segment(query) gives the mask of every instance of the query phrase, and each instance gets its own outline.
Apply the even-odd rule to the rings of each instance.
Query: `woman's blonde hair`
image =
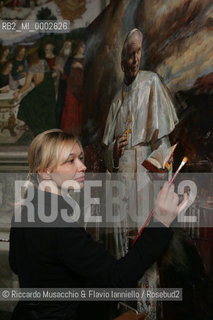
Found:
[[[72,148],[77,143],[82,150],[82,144],[77,137],[71,134],[64,132],[59,129],[52,129],[43,132],[36,136],[29,147],[28,154],[29,172],[27,180],[25,183],[24,188],[22,188],[21,200],[15,203],[16,208],[19,208],[23,202],[27,191],[30,186],[39,186],[39,176],[38,171],[43,172],[47,169],[54,169],[58,165],[66,161],[71,153],[70,147]],[[63,153],[61,152],[63,148]],[[63,158],[61,157],[63,154]]]
[[[52,169],[56,167],[59,163],[59,158],[62,164],[64,162],[68,159],[70,152],[70,142],[74,146],[76,142],[82,149],[81,144],[77,137],[71,134],[64,132],[59,129],[52,129],[43,132],[36,136],[30,145],[28,153],[29,171],[30,174],[35,174],[39,171],[44,172],[44,170],[48,168]],[[64,158],[60,159],[62,152],[62,148],[64,152],[63,154]]]

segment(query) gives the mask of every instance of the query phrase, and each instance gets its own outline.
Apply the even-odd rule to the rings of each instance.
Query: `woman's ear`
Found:
[[[50,180],[51,178],[50,172],[49,169],[46,169],[42,171],[40,170],[38,170],[38,174],[39,174],[42,180]]]

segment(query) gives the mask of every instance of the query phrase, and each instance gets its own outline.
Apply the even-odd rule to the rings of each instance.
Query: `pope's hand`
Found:
[[[125,148],[126,145],[128,144],[126,136],[122,135],[124,136],[120,136],[116,138],[114,146],[113,151],[114,162],[119,161],[119,159],[124,152]]]

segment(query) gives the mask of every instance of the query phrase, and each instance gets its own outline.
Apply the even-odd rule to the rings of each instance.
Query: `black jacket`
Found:
[[[20,287],[25,288],[69,288],[84,287],[86,279],[91,281],[95,285],[99,287],[117,287],[117,288],[134,286],[135,283],[162,253],[167,249],[172,233],[171,229],[165,227],[159,223],[155,223],[155,228],[145,228],[142,234],[126,256],[117,261],[102,245],[93,240],[84,228],[75,223],[70,228],[60,227],[56,228],[46,227],[33,228],[31,224],[27,227],[18,227],[18,224],[13,222],[10,234],[10,245],[9,260],[11,268],[19,276]],[[24,319],[23,314],[29,310],[26,319],[73,319],[79,302],[65,302],[45,303],[43,302],[31,304],[23,303],[21,314],[22,318],[14,317],[14,319]],[[43,193],[45,201],[42,205],[45,209],[45,214],[48,215],[51,209],[51,196],[57,197],[59,211],[62,209],[70,209],[69,205],[61,196],[57,196],[47,192],[37,191],[32,202],[35,209],[35,216],[38,217],[38,195]],[[23,207],[22,216],[26,216],[26,207]],[[32,314],[32,309],[35,314]],[[52,316],[46,316],[52,314]]]

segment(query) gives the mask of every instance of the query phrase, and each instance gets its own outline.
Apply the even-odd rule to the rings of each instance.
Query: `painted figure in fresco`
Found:
[[[48,66],[45,60],[41,59],[40,58],[37,51],[32,54],[32,55],[24,86],[19,90],[15,93],[14,97],[17,99],[22,93],[27,95],[21,100],[17,118],[25,122],[25,123],[32,131],[35,135],[48,129],[55,128],[56,126],[56,107],[55,92],[53,80]],[[33,84],[35,86],[30,92],[26,94],[26,93],[27,89],[28,91]]]
[[[44,48],[45,58],[48,64],[54,78],[56,76],[55,69],[54,71],[56,57],[54,53],[54,50],[55,46],[51,43],[47,43]]]
[[[72,41],[70,40],[66,40],[59,54],[56,58],[56,62],[55,69],[57,73],[56,84],[57,89],[56,90],[57,102],[56,107],[57,111],[57,127],[60,127],[61,119],[65,100],[67,84],[67,77],[69,73],[70,69],[71,62],[72,56],[71,58],[72,52]]]
[[[15,89],[14,86],[15,85],[16,87],[16,83],[13,78],[11,73],[12,69],[12,63],[11,61],[7,61],[2,67],[0,73],[0,88],[4,88],[2,89],[1,89],[0,93],[6,93],[11,89]]]
[[[64,71],[64,67],[67,60],[71,53],[72,49],[72,43],[70,40],[66,40],[68,41],[65,41],[62,48],[59,53],[59,54],[56,58],[55,62],[55,66],[53,66],[53,70],[54,69],[56,75],[54,81],[55,83],[56,97],[58,97],[58,90],[61,77]]]
[[[72,61],[69,75],[67,79],[67,89],[61,122],[61,129],[69,133],[77,135],[81,135],[82,123],[82,113],[83,91],[83,72],[84,50],[84,43],[81,41],[77,47],[76,52],[74,56]]]
[[[0,52],[0,70],[1,70],[5,63],[8,61],[8,57],[10,52],[10,48],[7,46],[6,46],[2,48]]]
[[[25,77],[27,72],[28,66],[28,65],[27,61],[25,57],[26,53],[26,49],[24,46],[20,46],[19,48],[18,46],[15,52],[15,62],[14,60],[13,65],[12,74],[14,79],[17,80],[18,80]]]
[[[111,105],[106,123],[103,141],[106,148],[105,155],[105,162],[107,169],[111,172],[118,172],[120,180],[125,181],[126,186],[126,190],[125,194],[128,195],[132,187],[132,181],[137,182],[135,183],[134,214],[132,208],[130,211],[130,200],[127,199],[127,205],[132,216],[139,217],[142,224],[146,221],[152,205],[149,201],[149,192],[151,188],[151,182],[146,170],[141,164],[150,154],[154,150],[161,144],[165,144],[165,146],[170,146],[168,135],[173,131],[178,120],[172,101],[168,92],[156,73],[148,71],[140,71],[140,65],[143,35],[138,29],[133,29],[127,36],[124,43],[121,56],[121,66],[124,73],[124,79],[122,87],[114,99]],[[128,249],[128,231],[131,221],[131,216],[119,228],[114,230],[116,257],[123,256]],[[148,282],[149,287],[155,286],[157,279],[156,267],[153,266],[153,270],[142,281],[141,286],[146,287]],[[143,308],[146,313],[150,314],[155,308],[148,302]],[[149,319],[154,319],[154,315]],[[137,232],[135,229],[135,236]]]
[[[72,51],[72,44],[71,40],[66,40],[63,45],[62,49],[60,50],[59,54],[56,58],[55,65],[55,70],[57,70],[61,73],[63,73],[63,69],[67,60],[70,55]]]

